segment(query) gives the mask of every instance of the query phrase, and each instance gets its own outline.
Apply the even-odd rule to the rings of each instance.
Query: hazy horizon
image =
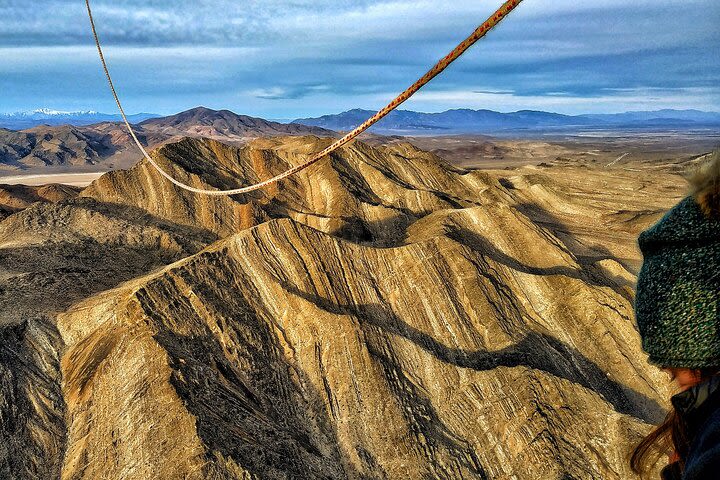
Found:
[[[5,115],[37,113],[43,113],[42,110],[52,110],[58,114],[73,114],[90,113],[99,115],[120,116],[119,112],[107,111],[97,111],[90,109],[71,110],[65,109],[49,109],[46,107],[38,107],[25,110],[5,111],[0,111],[0,115]],[[147,115],[170,116],[197,108],[207,108],[215,110],[229,110],[239,115],[244,115],[253,116],[241,111],[237,111],[229,108],[213,108],[202,105],[196,105],[180,111],[165,113],[154,112],[150,111],[126,112],[127,116]],[[348,110],[322,113],[315,115],[283,116],[269,117],[260,117],[269,120],[294,120],[302,118],[312,118],[332,115],[336,115],[353,110],[376,111],[377,109],[357,107]],[[671,108],[669,109],[639,110],[629,110],[600,113],[608,115],[647,112],[652,112],[664,110],[687,111],[697,111],[703,113],[720,114],[720,108],[717,111],[688,108]],[[473,110],[488,110],[503,114],[510,114],[525,111],[536,111],[553,114],[561,114],[563,113],[549,110],[540,110],[525,108],[504,111],[500,110],[478,108]],[[444,113],[448,111],[468,109],[461,107],[432,111],[411,110],[404,108],[398,108],[397,111],[411,111],[416,113],[429,114]],[[595,112],[580,112],[571,114],[562,114],[565,115],[580,116],[585,115],[593,115],[598,114]]]

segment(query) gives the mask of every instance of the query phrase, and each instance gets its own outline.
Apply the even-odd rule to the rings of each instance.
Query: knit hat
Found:
[[[654,225],[640,234],[638,241],[644,260],[637,280],[635,304],[636,320],[642,340],[642,347],[649,355],[648,361],[663,367],[698,368],[720,366],[720,214],[720,160],[716,151],[713,158],[699,176],[694,177],[695,191],[676,205]]]

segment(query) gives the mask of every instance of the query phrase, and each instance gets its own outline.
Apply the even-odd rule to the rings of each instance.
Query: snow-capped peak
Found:
[[[11,113],[0,113],[0,118],[31,119],[43,119],[79,117],[95,117],[104,115],[94,110],[80,111],[63,111],[47,108],[39,108],[33,110],[23,111],[19,111]]]
[[[34,109],[31,113],[37,114],[41,114],[53,116],[64,115],[93,115],[99,113],[93,110],[83,111],[71,111],[73,112],[66,111],[62,111],[46,108],[41,108],[39,109]],[[24,112],[17,112],[20,113],[26,113]]]

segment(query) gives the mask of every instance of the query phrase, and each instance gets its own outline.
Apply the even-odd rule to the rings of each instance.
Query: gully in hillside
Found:
[[[720,151],[715,151],[710,160],[692,180],[693,192],[674,207],[656,224],[640,234],[638,241],[644,260],[638,276],[635,304],[636,318],[644,349],[649,355],[648,361],[668,371],[681,392],[671,397],[672,407],[664,422],[649,434],[636,448],[632,455],[631,466],[636,473],[646,473],[666,453],[670,462],[660,472],[664,480],[694,480],[718,478],[720,470]]]

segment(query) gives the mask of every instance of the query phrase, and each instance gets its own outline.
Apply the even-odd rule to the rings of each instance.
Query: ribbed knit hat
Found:
[[[720,173],[720,162],[716,153],[703,175],[695,178],[696,189],[693,195],[686,197],[670,210],[654,225],[640,234],[638,242],[643,255],[643,264],[637,278],[635,312],[643,348],[649,355],[649,361],[663,367],[682,367],[695,369],[720,365],[720,214]]]

